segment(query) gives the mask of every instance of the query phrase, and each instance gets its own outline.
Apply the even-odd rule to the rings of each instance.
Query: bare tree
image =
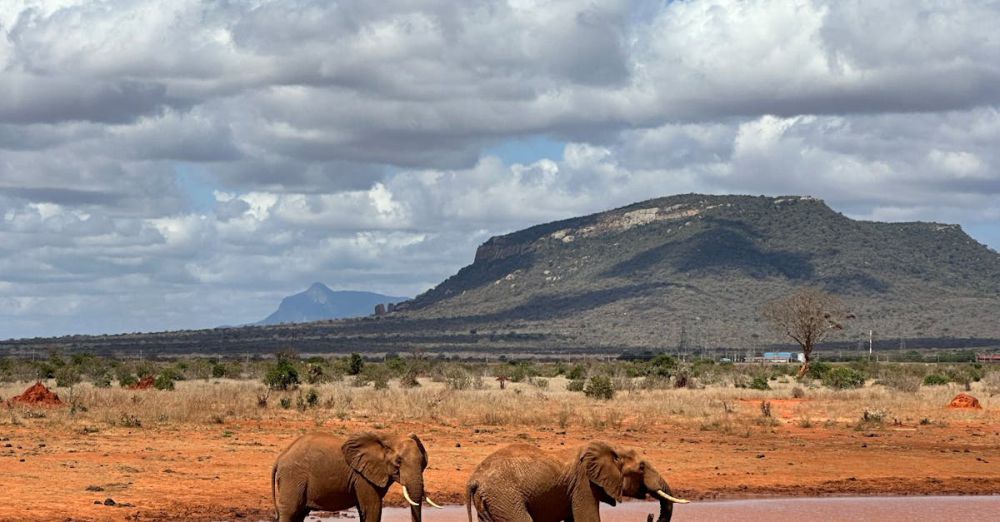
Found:
[[[819,343],[833,330],[842,329],[844,321],[853,317],[839,298],[821,290],[807,287],[788,296],[773,301],[765,305],[761,312],[762,317],[774,326],[777,331],[795,340],[800,346],[804,355],[804,362],[798,373],[800,379],[808,372],[814,347]]]

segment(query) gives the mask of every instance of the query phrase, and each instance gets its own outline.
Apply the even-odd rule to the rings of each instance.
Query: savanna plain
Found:
[[[59,406],[6,401],[0,411],[0,467],[4,483],[0,520],[268,520],[273,514],[269,477],[275,458],[296,436],[316,430],[339,434],[369,430],[419,434],[428,451],[427,493],[440,503],[462,504],[467,477],[483,458],[504,445],[522,441],[568,456],[576,447],[596,439],[636,449],[655,464],[677,494],[693,500],[776,496],[997,494],[1000,487],[1000,366],[959,363],[817,363],[802,380],[795,377],[797,366],[684,361],[663,355],[647,361],[475,362],[405,356],[379,361],[280,354],[277,358],[251,361],[200,358],[165,361],[110,360],[85,356],[2,361],[0,399],[12,399],[40,378],[63,402]],[[948,407],[959,392],[977,397],[980,408]],[[385,499],[389,505],[404,505],[397,485]]]

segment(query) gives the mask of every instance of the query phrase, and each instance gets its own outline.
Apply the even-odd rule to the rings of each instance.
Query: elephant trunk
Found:
[[[422,503],[424,500],[424,487],[422,475],[418,472],[410,476],[405,475],[401,477],[401,484],[404,488],[405,494],[409,497],[407,500],[410,505],[411,516],[412,522],[422,522]]]
[[[660,507],[660,511],[656,522],[670,522],[672,515],[673,507],[673,503],[664,499],[660,499],[659,501]]]
[[[647,480],[647,487],[655,492],[652,496],[658,499],[660,506],[660,511],[656,522],[670,522],[672,517],[674,502],[664,497],[660,492],[670,495],[671,490],[665,480],[657,475],[651,480]]]

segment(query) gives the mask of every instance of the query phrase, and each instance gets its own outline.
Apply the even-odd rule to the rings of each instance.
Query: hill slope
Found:
[[[804,197],[769,197],[681,195],[651,200],[593,215],[545,224],[491,239],[478,248],[474,263],[406,305],[404,315],[414,318],[474,317],[498,322],[529,321],[542,330],[570,335],[589,344],[641,346],[692,344],[716,346],[774,338],[757,316],[760,304],[802,285],[819,286],[843,296],[860,317],[843,337],[851,339],[872,328],[885,337],[956,337],[1000,335],[1000,255],[973,240],[957,226],[931,223],[881,223],[850,220],[816,199]]]
[[[400,352],[415,350],[432,353],[565,355],[570,354],[614,354],[647,350],[717,348],[731,350],[760,349],[772,343],[788,343],[760,320],[758,310],[763,303],[805,285],[820,286],[841,295],[857,317],[824,348],[850,352],[874,329],[877,350],[924,348],[998,349],[1000,340],[1000,255],[969,238],[958,226],[929,223],[878,223],[851,220],[812,198],[682,195],[652,200],[588,216],[540,225],[491,239],[478,248],[474,262],[433,289],[397,307],[397,311],[377,318],[370,315],[375,303],[398,302],[401,298],[380,296],[357,310],[360,319],[187,331],[0,341],[0,350],[25,356],[48,348],[130,356],[142,351],[160,354],[232,354],[269,353],[292,346],[303,353]],[[271,316],[278,321],[308,320],[314,316],[298,315]],[[294,295],[283,308],[300,312]]]
[[[272,325],[284,323],[296,323],[367,316],[372,314],[376,305],[381,304],[396,303],[410,299],[405,297],[391,296],[368,292],[356,291],[334,291],[320,283],[313,283],[307,290],[283,299],[276,311],[257,324]]]

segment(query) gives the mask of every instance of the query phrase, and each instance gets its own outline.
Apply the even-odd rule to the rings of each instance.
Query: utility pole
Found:
[[[871,360],[873,352],[873,330],[869,329],[869,360]]]

